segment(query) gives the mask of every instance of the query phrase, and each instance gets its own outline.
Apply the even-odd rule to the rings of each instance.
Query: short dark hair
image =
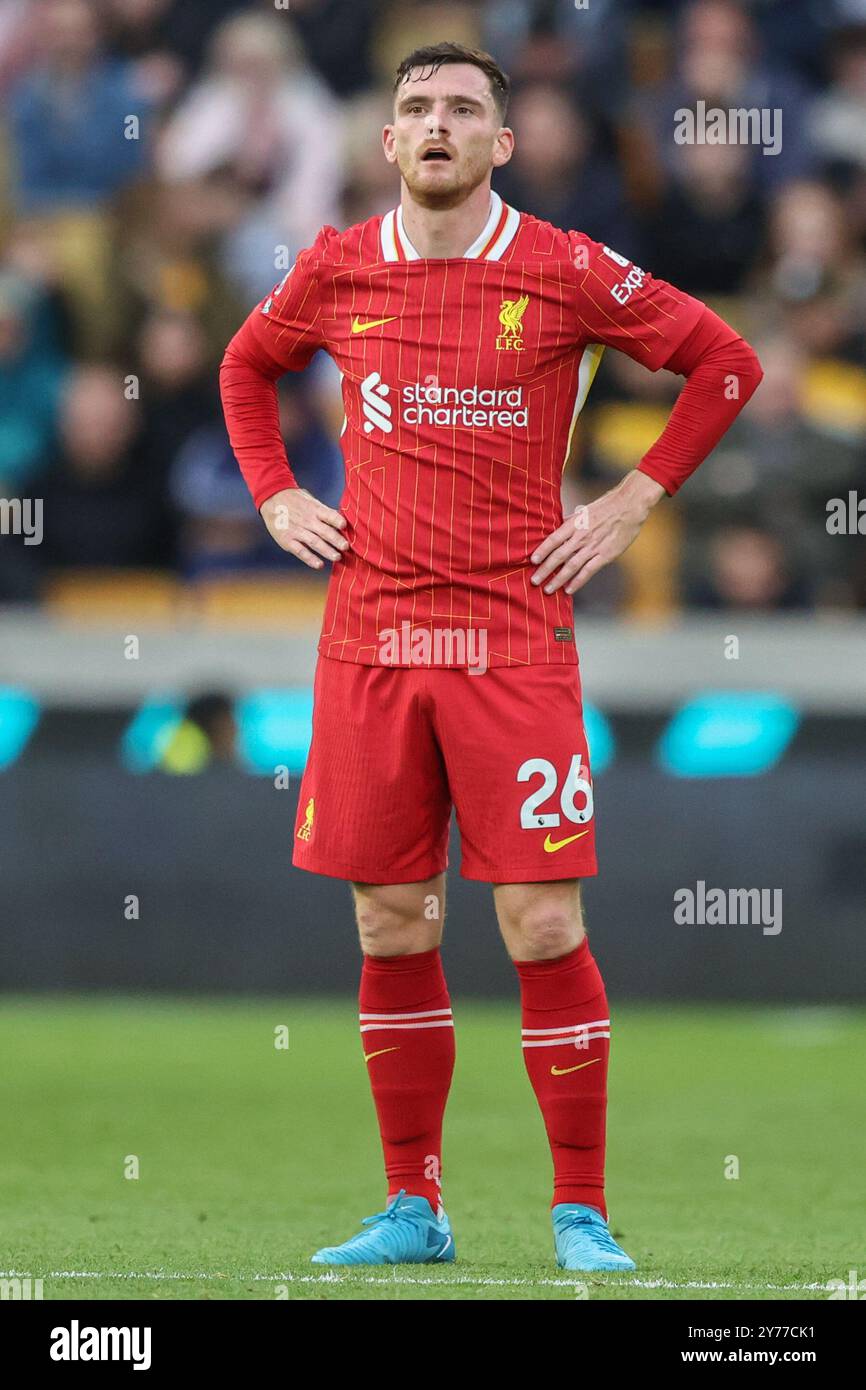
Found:
[[[493,99],[502,123],[505,119],[511,87],[510,79],[491,55],[483,51],[452,42],[442,42],[417,48],[403,59],[397,68],[393,90],[396,97],[397,90],[413,70],[420,68],[429,68],[428,77],[434,75],[443,65],[466,64],[479,68],[489,78]]]

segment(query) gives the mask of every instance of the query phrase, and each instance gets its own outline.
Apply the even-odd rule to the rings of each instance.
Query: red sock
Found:
[[[604,1190],[606,1091],[610,1031],[608,1004],[600,973],[585,937],[580,946],[559,959],[515,962],[521,989],[524,1057],[527,1071],[541,1110],[550,1143],[554,1168],[553,1206],[559,1203],[581,1203],[596,1207],[607,1220]]]
[[[412,955],[382,958],[364,956],[360,990],[361,1036],[381,1133],[389,1197],[405,1188],[408,1194],[426,1197],[436,1212],[440,1199],[442,1121],[454,1066],[455,1046],[452,1012],[438,948]]]

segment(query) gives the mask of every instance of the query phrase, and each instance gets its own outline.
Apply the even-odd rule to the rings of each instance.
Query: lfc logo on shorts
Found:
[[[297,838],[307,841],[310,840],[313,827],[314,815],[315,810],[314,803],[314,799],[310,798],[305,809],[305,819],[304,824],[297,830]]]
[[[522,320],[524,314],[529,303],[529,295],[523,295],[519,300],[502,300],[499,316],[499,320],[503,330],[496,340],[496,350],[502,350],[523,351]]]

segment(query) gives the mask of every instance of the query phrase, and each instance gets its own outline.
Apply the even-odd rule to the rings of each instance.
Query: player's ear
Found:
[[[509,127],[502,127],[497,136],[493,152],[493,167],[500,167],[510,161],[514,148],[514,133]]]
[[[383,147],[385,156],[389,163],[395,163],[397,158],[395,136],[393,125],[387,124],[383,130]]]

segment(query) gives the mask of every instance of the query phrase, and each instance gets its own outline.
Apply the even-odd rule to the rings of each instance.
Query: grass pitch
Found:
[[[380,1152],[352,1000],[186,1001],[23,999],[0,1003],[0,1216],[2,1273],[43,1279],[44,1299],[650,1299],[827,1299],[826,1283],[866,1266],[862,1226],[863,1108],[866,1074],[866,1014],[839,1010],[620,1006],[615,1010],[608,1129],[608,1195],[613,1232],[638,1263],[637,1274],[582,1276],[555,1268],[548,1212],[551,1165],[543,1129],[521,1060],[518,1006],[461,1001],[455,1000],[458,1062],[446,1121],[444,1191],[459,1256],[455,1265],[327,1272],[308,1262],[316,1247],[344,1239],[385,1203]],[[275,1029],[288,1027],[289,1048],[275,1048]]]

